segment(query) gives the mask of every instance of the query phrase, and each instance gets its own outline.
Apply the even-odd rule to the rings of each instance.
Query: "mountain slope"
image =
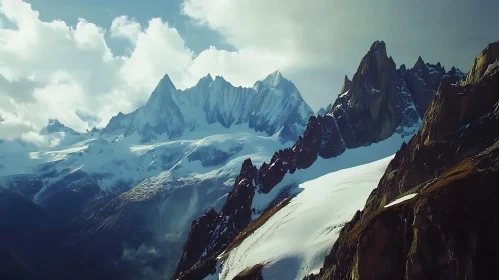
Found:
[[[196,86],[185,91],[177,91],[167,76],[162,79],[146,104],[131,114],[118,114],[101,133],[95,129],[80,134],[53,119],[40,133],[50,142],[50,147],[40,148],[17,141],[5,141],[0,144],[0,187],[26,199],[25,207],[34,206],[52,219],[54,226],[64,234],[45,240],[45,236],[38,238],[49,247],[63,244],[60,252],[54,254],[54,261],[69,262],[66,266],[74,268],[64,276],[75,278],[71,273],[84,270],[84,274],[77,276],[86,279],[115,278],[122,279],[156,279],[162,275],[170,276],[179,257],[192,220],[211,208],[220,209],[244,159],[250,157],[259,165],[270,159],[274,151],[284,148],[287,142],[303,132],[305,124],[312,112],[294,85],[277,71],[251,88],[234,87],[220,77],[214,80],[209,76],[202,78]],[[31,265],[32,273],[43,278],[57,278],[57,268],[48,263],[46,270],[39,267],[39,261],[26,258],[25,262]],[[41,249],[35,246],[31,254],[49,254]],[[7,251],[8,261],[16,248]]]
[[[318,272],[325,257],[332,247],[331,240],[336,238],[342,225],[349,220],[354,213],[361,208],[370,193],[382,175],[391,157],[372,163],[332,172],[334,164],[333,159],[319,161],[312,167],[297,173],[308,173],[322,167],[324,173],[329,172],[325,175],[299,184],[294,191],[298,194],[290,202],[276,213],[272,217],[234,248],[220,256],[223,261],[223,266],[220,272],[219,279],[231,279],[243,270],[257,264],[263,264],[262,273],[264,279],[301,279],[306,275],[312,272]],[[323,213],[334,213],[334,217],[328,216]],[[347,160],[343,154],[338,160]],[[377,149],[379,145],[375,144],[371,147]],[[364,150],[358,153],[368,152]]]
[[[249,224],[253,220],[285,198],[292,194],[288,193],[294,184],[285,180],[289,175],[311,167],[318,158],[328,159],[339,156],[348,149],[353,149],[386,140],[395,134],[398,138],[410,136],[418,130],[421,120],[411,95],[418,95],[409,91],[406,82],[396,69],[393,59],[387,57],[385,43],[376,41],[362,60],[357,72],[351,82],[346,77],[344,88],[329,112],[323,116],[311,117],[303,136],[300,136],[293,147],[276,152],[269,163],[264,163],[259,169],[249,160],[245,161],[224,206],[218,215],[206,215],[193,222],[189,238],[184,248],[184,252],[177,268],[176,277],[182,279],[197,279],[214,272],[216,264],[215,259]],[[358,164],[367,163],[368,156],[359,158]],[[392,153],[396,151],[398,144],[392,148]],[[199,236],[203,236],[203,242],[199,242]],[[264,203],[255,203],[256,196],[258,201]]]
[[[307,279],[367,279],[483,279],[494,278],[496,274],[491,267],[497,266],[496,249],[498,229],[497,204],[499,200],[498,186],[499,181],[499,55],[495,51],[499,45],[499,41],[490,45],[480,54],[463,84],[443,83],[425,115],[422,128],[407,145],[403,145],[389,165],[377,188],[372,192],[363,210],[358,212],[350,222],[344,227],[318,275],[311,275]],[[389,207],[389,202],[401,197],[407,198],[402,202]]]
[[[175,139],[180,137],[187,131],[203,131],[209,135],[210,131],[205,128],[206,125],[217,123],[227,128],[237,125],[243,125],[259,132],[264,132],[269,136],[273,135],[283,129],[279,135],[282,142],[293,141],[301,134],[312,111],[302,98],[294,84],[282,77],[281,73],[277,71],[267,76],[264,80],[256,82],[252,88],[235,87],[218,75],[213,81],[210,75],[203,78],[193,87],[184,91],[177,90],[167,75],[163,77],[145,105],[132,113],[126,115],[121,113],[111,119],[109,123],[102,131],[103,136],[130,136],[135,134],[139,136],[141,142],[149,142],[158,138]]]

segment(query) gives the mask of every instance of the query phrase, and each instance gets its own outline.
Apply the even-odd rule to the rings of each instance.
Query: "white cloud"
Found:
[[[122,16],[115,18],[112,22],[110,30],[112,37],[129,39],[131,42],[135,42],[138,38],[138,37],[142,30],[140,23],[136,22],[132,20],[129,20],[127,16]]]
[[[184,13],[200,23],[205,25],[221,33],[227,41],[239,50],[250,47],[258,51],[271,52],[275,55],[285,55],[288,61],[296,66],[305,66],[329,63],[332,56],[328,54],[335,42],[331,27],[336,20],[330,15],[337,5],[332,0],[318,0],[311,3],[295,0],[285,2],[274,0],[242,0],[238,1],[220,0],[209,1],[197,0],[185,0],[183,7]]]
[[[31,125],[28,121],[24,121],[11,112],[5,111],[0,107],[0,135],[2,135],[2,139],[10,140],[14,139],[19,136],[23,133],[28,133],[31,129]]]
[[[193,61],[193,53],[188,49],[176,29],[170,27],[159,18],[155,18],[149,21],[148,28],[139,34],[135,43],[135,48],[130,57],[125,58],[125,62],[120,71],[123,78],[133,86],[146,89],[150,92],[153,88],[150,85],[155,85],[166,72],[173,81],[181,81],[185,71]]]
[[[231,52],[211,47],[198,55],[189,69],[189,77],[193,77],[197,78],[203,76],[208,72],[213,76],[222,76],[235,85],[247,86],[251,86],[258,80],[263,78],[268,74],[278,69],[282,70],[289,67],[289,61],[286,56],[272,53],[251,48],[245,48],[237,52]]]
[[[76,115],[77,111],[99,117],[102,125],[106,124],[108,119],[119,111],[130,112],[145,101],[159,79],[166,73],[171,73],[173,79],[181,79],[181,74],[192,62],[192,53],[185,48],[182,40],[177,32],[159,19],[152,19],[145,30],[140,30],[140,25],[123,17],[117,18],[112,25],[113,34],[127,37],[137,45],[129,57],[117,57],[113,55],[104,38],[106,30],[81,18],[74,28],[61,21],[44,22],[39,19],[38,12],[32,10],[30,5],[19,0],[0,0],[0,12],[15,28],[0,28],[0,110],[16,115],[16,120],[24,124],[22,132],[29,128],[37,132],[46,124],[49,118],[56,118],[66,125],[81,131],[89,126]],[[1,123],[2,138],[7,138],[5,130],[9,129],[19,136],[21,132],[6,121]]]
[[[222,0],[205,1],[201,0],[184,0],[183,12],[197,23],[219,32],[226,41],[238,50],[238,62],[252,70],[246,71],[234,64],[227,76],[232,81],[244,80],[245,77],[260,78],[265,75],[262,70],[271,71],[277,69],[295,83],[308,103],[315,109],[332,102],[341,88],[344,74],[352,75],[362,56],[370,47],[372,37],[364,36],[367,43],[356,42],[357,34],[363,33],[362,29],[354,24],[358,19],[352,5],[348,6],[329,0],[319,0],[308,2],[301,0],[290,0],[285,2],[274,0],[242,0],[238,1]],[[348,55],[355,47],[359,56],[353,57]],[[245,72],[244,76],[230,77],[239,72]],[[225,54],[217,54],[218,59]]]
[[[33,10],[30,4],[19,0],[0,0],[0,12],[10,23],[8,28],[0,25],[0,112],[10,117],[0,125],[3,138],[23,135],[23,139],[38,143],[48,143],[47,139],[35,136],[50,118],[56,118],[66,125],[80,131],[89,128],[89,124],[78,116],[84,115],[100,121],[99,125],[104,126],[111,117],[119,112],[130,112],[145,102],[161,77],[167,73],[178,88],[183,89],[193,85],[205,74],[221,75],[236,85],[252,85],[256,80],[277,69],[286,69],[290,63],[289,54],[282,52],[278,53],[257,48],[246,47],[237,52],[230,52],[209,48],[196,56],[189,49],[175,28],[158,18],[151,19],[145,28],[126,16],[116,17],[111,24],[110,33],[111,38],[124,38],[130,41],[132,48],[128,56],[115,56],[106,41],[106,29],[81,18],[74,27],[59,20],[48,22],[40,20],[38,12]]]

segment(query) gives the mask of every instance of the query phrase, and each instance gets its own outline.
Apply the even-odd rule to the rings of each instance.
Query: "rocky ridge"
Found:
[[[439,65],[435,66],[418,62],[416,66],[425,71],[410,70],[405,73],[396,69],[393,59],[387,56],[385,43],[377,41],[363,58],[351,82],[346,76],[342,92],[326,115],[311,116],[304,133],[292,147],[276,152],[269,163],[264,163],[258,170],[249,159],[244,162],[240,174],[236,179],[233,189],[229,194],[223,210],[217,215],[206,215],[192,223],[190,234],[185,246],[183,255],[177,267],[175,279],[199,279],[191,277],[205,276],[215,271],[216,258],[228,245],[249,223],[254,212],[251,208],[253,198],[256,192],[267,194],[282,180],[287,173],[293,174],[297,169],[305,169],[311,166],[318,157],[329,158],[340,155],[348,148],[354,148],[381,141],[396,133],[411,135],[419,128],[420,118],[413,96],[417,97],[421,94],[427,94],[433,90],[429,76],[422,76],[428,79],[421,87],[411,92],[405,79],[406,75],[420,75],[434,68],[439,68],[438,77],[451,76],[458,81],[457,73],[446,72]],[[207,242],[199,242],[199,236],[210,236],[202,238]],[[278,202],[279,198],[268,206],[270,207]]]
[[[278,133],[280,138],[283,142],[295,140],[302,133],[308,119],[313,113],[311,109],[306,103],[298,90],[292,82],[284,78],[279,71],[275,71],[261,81],[257,81],[252,88],[235,87],[218,75],[214,80],[209,74],[203,78],[193,87],[183,91],[177,90],[167,74],[163,77],[147,102],[144,106],[129,114],[120,113],[111,119],[108,125],[102,130],[101,135],[106,136],[130,136],[135,134],[140,136],[140,141],[144,143],[152,141],[162,136],[172,139],[177,139],[187,132],[197,131],[210,124],[218,124],[226,128],[237,125],[243,125],[258,132],[264,132],[269,136]]]
[[[318,275],[310,275],[306,279],[487,279],[496,274],[493,267],[497,266],[496,249],[499,217],[496,210],[499,194],[497,187],[499,183],[499,67],[497,49],[499,41],[488,46],[477,58],[465,82],[458,84],[443,82],[425,114],[422,128],[406,145],[402,145],[385,172],[377,187],[371,194],[363,210],[357,212],[350,222],[345,225]],[[408,194],[418,194],[413,198],[389,207],[385,207],[390,201]]]

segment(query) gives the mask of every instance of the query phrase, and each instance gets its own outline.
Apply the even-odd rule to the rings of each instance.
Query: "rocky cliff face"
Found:
[[[481,79],[492,65],[498,60],[499,54],[499,43],[491,43],[486,49],[485,48],[475,60],[474,64],[466,78],[465,84],[470,84],[476,82]]]
[[[257,81],[252,88],[235,87],[221,77],[213,78],[209,75],[203,78],[193,87],[184,91],[177,90],[167,75],[161,80],[148,101],[144,106],[129,114],[120,113],[111,119],[108,125],[103,129],[101,134],[105,136],[116,136],[121,135],[128,136],[136,134],[140,136],[142,142],[149,142],[163,136],[169,139],[175,139],[189,131],[199,131],[211,124],[218,124],[226,128],[236,125],[243,125],[258,132],[264,132],[268,135],[273,135],[281,130],[284,132],[278,135],[283,142],[295,140],[302,133],[308,119],[312,114],[311,108],[306,104],[298,90],[293,83],[283,77],[280,72],[276,71],[261,81]]]
[[[346,77],[342,91],[329,111],[325,115],[311,116],[304,133],[292,147],[276,152],[269,163],[264,163],[258,170],[250,161],[246,161],[239,175],[219,217],[211,220],[212,225],[206,228],[217,228],[213,231],[204,230],[204,235],[209,236],[210,243],[208,247],[198,242],[200,219],[194,222],[175,276],[182,279],[192,279],[197,273],[214,271],[215,257],[223,251],[229,244],[251,221],[252,212],[251,206],[255,192],[267,194],[281,181],[287,173],[293,174],[297,169],[305,169],[311,166],[318,157],[329,158],[342,154],[346,149],[364,146],[381,141],[396,133],[411,135],[419,128],[420,118],[412,95],[419,96],[420,92],[411,93],[404,76],[396,68],[393,59],[387,56],[385,43],[377,41],[371,47],[360,63],[358,70],[351,81]],[[417,67],[427,69],[434,66],[427,64],[417,63]],[[428,79],[425,84],[432,85],[430,76],[421,76]],[[442,77],[446,74],[443,69],[435,78]],[[411,70],[412,76],[421,74]],[[284,197],[277,197],[275,203]],[[426,107],[421,107],[422,112],[426,111]]]
[[[371,194],[363,210],[357,212],[351,221],[344,227],[318,275],[311,275],[306,279],[483,279],[494,278],[496,274],[493,268],[498,264],[496,256],[496,237],[499,232],[496,206],[499,200],[499,106],[499,56],[494,50],[499,43],[495,43],[488,46],[479,56],[463,84],[454,84],[443,82],[425,114],[422,128],[407,144],[402,146],[388,167],[378,186]],[[407,194],[418,194],[412,198],[391,206],[386,205]]]

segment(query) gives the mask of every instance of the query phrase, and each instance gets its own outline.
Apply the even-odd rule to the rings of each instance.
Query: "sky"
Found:
[[[308,104],[316,111],[334,101],[342,86],[344,74],[352,77],[361,59],[375,40],[385,40],[389,54],[399,64],[414,65],[419,55],[429,63],[441,62],[448,69],[454,65],[467,72],[477,55],[489,43],[499,40],[499,0],[445,0],[435,1],[381,0],[377,1],[359,0],[340,1],[334,0],[147,0],[0,0],[0,139],[20,139],[44,144],[44,138],[37,133],[52,117],[79,131],[95,126],[104,127],[110,118],[119,112],[128,113],[143,105],[162,76],[168,74],[177,88],[184,89],[194,85],[199,79],[209,73],[213,76],[220,75],[236,86],[250,86],[277,69],[295,84]]]

